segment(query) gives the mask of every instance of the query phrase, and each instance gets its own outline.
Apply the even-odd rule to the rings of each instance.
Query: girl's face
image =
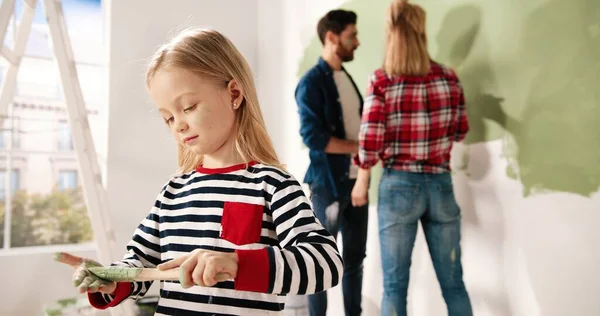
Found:
[[[198,155],[213,156],[223,153],[230,152],[234,145],[235,137],[235,112],[243,99],[242,93],[237,84],[234,80],[221,84],[210,81],[188,71],[177,68],[171,69],[161,69],[155,73],[149,84],[149,92],[157,106],[161,115],[177,142],[182,144]]]

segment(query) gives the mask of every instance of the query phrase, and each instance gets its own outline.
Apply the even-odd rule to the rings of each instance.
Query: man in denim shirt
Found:
[[[304,181],[311,187],[313,207],[317,217],[329,232],[335,237],[341,230],[343,247],[344,272],[342,282],[345,312],[347,316],[361,314],[361,298],[363,271],[363,261],[366,255],[366,248],[368,217],[368,205],[353,207],[351,200],[351,192],[356,179],[357,167],[351,163],[351,155],[356,154],[358,149],[358,137],[363,102],[361,94],[350,76],[342,66],[343,62],[351,61],[354,57],[354,51],[359,45],[356,26],[357,17],[354,12],[342,10],[334,10],[327,13],[318,23],[317,32],[323,45],[322,54],[317,63],[301,79],[296,89],[295,95],[299,110],[301,125],[300,133],[304,142],[309,149],[310,163]],[[309,296],[310,316],[325,316],[327,308],[327,294],[323,292]]]

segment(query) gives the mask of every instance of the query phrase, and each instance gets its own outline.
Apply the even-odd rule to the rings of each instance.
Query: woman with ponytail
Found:
[[[433,263],[450,316],[472,316],[470,300],[464,284],[461,260],[461,211],[455,200],[450,172],[450,154],[453,143],[463,140],[469,128],[467,118],[463,91],[460,81],[453,70],[430,59],[425,28],[425,10],[405,0],[394,0],[389,8],[387,20],[387,35],[385,57],[382,67],[374,72],[370,78],[361,124],[359,139],[360,148],[355,163],[361,168],[352,195],[354,205],[366,203],[370,168],[382,159],[384,170],[379,186],[378,218],[382,261],[384,280],[384,294],[382,302],[382,315],[405,316],[412,253],[419,221],[422,225]]]

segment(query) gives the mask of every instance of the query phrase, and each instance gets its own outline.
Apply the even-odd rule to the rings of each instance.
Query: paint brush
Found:
[[[93,263],[99,266],[87,266],[88,271],[98,277],[105,280],[120,282],[153,281],[151,280],[179,280],[180,273],[179,268],[161,271],[161,270],[149,268],[140,268],[116,266],[105,267],[98,265],[100,264],[95,262]],[[69,253],[60,252],[55,254],[54,259],[59,262],[69,265],[76,268],[83,263],[87,259],[69,254]],[[227,273],[219,273],[216,278],[218,282],[232,280],[231,276]]]
[[[161,270],[149,268],[140,268],[126,267],[112,266],[110,267],[89,267],[88,269],[91,273],[100,278],[106,280],[120,282],[137,282],[142,281],[165,280],[180,280],[180,269],[178,268],[167,270]],[[216,278],[218,282],[228,281],[232,279],[228,273],[219,273]]]

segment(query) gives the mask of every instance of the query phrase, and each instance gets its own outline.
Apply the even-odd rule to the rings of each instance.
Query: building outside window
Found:
[[[74,150],[71,129],[67,120],[61,120],[58,122],[57,135],[57,147],[59,151],[70,151]]]
[[[20,171],[18,170],[13,169],[12,172],[10,182],[11,180],[11,186],[10,195],[14,195],[16,191],[20,188]],[[6,194],[8,194],[8,191],[6,187],[6,180],[7,174],[6,170],[0,170],[0,201],[4,201],[6,197]]]
[[[78,186],[78,177],[77,170],[61,170],[60,172],[59,170],[58,183],[58,188],[60,191],[71,190],[76,189]]]
[[[9,113],[0,113],[0,199],[5,201],[8,194],[12,196],[10,203],[0,202],[0,253],[9,248],[86,243],[92,241],[92,234],[79,176],[77,157],[74,148],[72,131],[68,121],[68,113],[62,91],[62,85],[52,48],[49,42],[50,36],[42,1],[38,1],[30,34],[18,71],[14,97],[11,101]],[[106,133],[107,122],[99,114],[107,108],[104,99],[106,86],[103,41],[103,18],[100,0],[69,0],[62,3],[80,85],[91,126],[93,140],[104,139],[99,133]],[[3,44],[9,48],[13,47],[15,30],[13,28],[19,21],[10,20]],[[0,87],[5,79],[4,72],[9,64],[0,56]],[[21,17],[25,1],[15,1],[15,16]],[[7,166],[12,170],[10,187],[6,186]],[[12,150],[6,151],[12,130]],[[100,165],[105,163],[99,159]]]

